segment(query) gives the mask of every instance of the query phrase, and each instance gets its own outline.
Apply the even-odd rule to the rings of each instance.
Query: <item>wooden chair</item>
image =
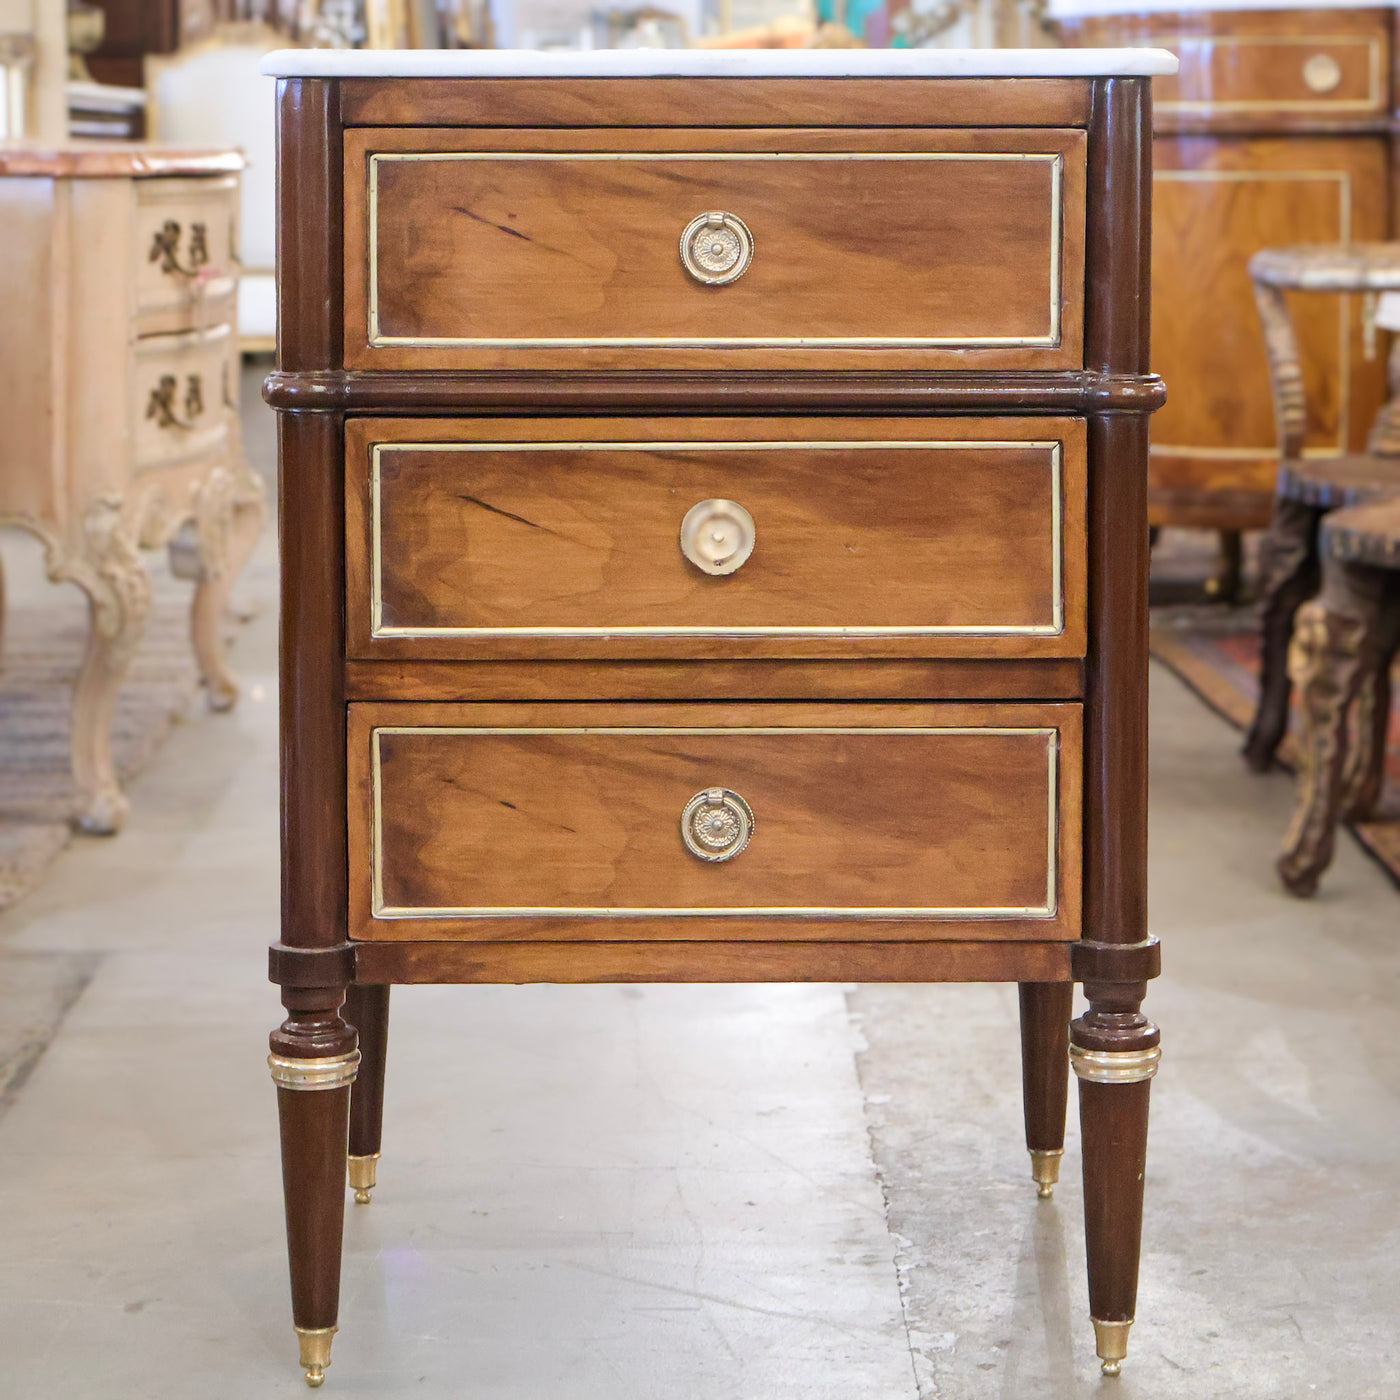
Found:
[[[1400,494],[1386,499],[1335,511],[1322,523],[1320,534],[1322,588],[1319,596],[1300,607],[1288,665],[1298,689],[1304,725],[1299,803],[1277,867],[1284,884],[1294,895],[1311,896],[1332,857],[1338,820],[1374,820],[1381,793],[1391,704],[1390,669],[1400,648]]]
[[[1289,291],[1373,294],[1400,289],[1400,244],[1328,245],[1261,251],[1249,264],[1269,358],[1280,449],[1280,465],[1273,520],[1261,547],[1261,669],[1259,702],[1242,753],[1253,771],[1267,771],[1287,727],[1291,689],[1287,661],[1289,642],[1299,607],[1318,592],[1320,579],[1319,526],[1327,512],[1360,504],[1400,490],[1400,344],[1390,359],[1392,397],[1374,424],[1364,455],[1309,459],[1304,456],[1306,398],[1296,333],[1284,294]]]

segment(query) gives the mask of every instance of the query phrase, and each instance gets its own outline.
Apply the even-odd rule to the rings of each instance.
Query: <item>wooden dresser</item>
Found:
[[[269,58],[280,82],[280,353],[265,394],[280,414],[282,560],[283,928],[270,962],[287,1010],[269,1061],[279,1091],[294,1318],[309,1383],[321,1384],[335,1328],[346,1173],[363,1202],[375,1184],[391,983],[990,979],[1020,983],[1027,1140],[1042,1197],[1057,1179],[1071,1059],[1080,1077],[1091,1309],[1105,1371],[1117,1372],[1134,1312],[1149,1082],[1159,1059],[1157,1030],[1138,1009],[1159,957],[1145,924],[1147,421],[1165,391],[1148,369],[1150,76],[1175,67],[1163,53],[339,54],[303,51]],[[1073,982],[1090,1004],[1070,1028]]]
[[[1203,526],[1232,532],[1269,524],[1278,450],[1265,347],[1248,270],[1249,259],[1264,246],[1375,241],[1392,236],[1395,166],[1392,8],[1187,8],[1093,0],[1052,0],[1062,34],[1071,44],[1152,43],[1179,55],[1180,74],[1164,80],[1156,94],[1153,364],[1172,386],[1171,400],[1153,426],[1149,510],[1153,524]],[[1361,299],[1299,294],[1290,298],[1300,334],[1310,414],[1305,445],[1310,456],[1362,453],[1372,421],[1387,395],[1384,335],[1377,336]]]
[[[191,620],[192,642],[212,707],[227,709],[238,690],[224,663],[221,627],[229,589],[256,541],[264,515],[262,486],[243,460],[238,416],[239,362],[234,320],[238,283],[239,152],[77,142],[59,149],[0,145],[0,302],[5,318],[0,365],[8,418],[0,444],[0,524],[21,526],[43,541],[49,578],[77,584],[89,598],[92,627],[73,702],[72,763],[78,794],[75,822],[90,833],[115,833],[128,811],[111,757],[110,732],[118,693],[150,611],[150,586],[140,551],[168,545],[185,528],[191,548],[172,553],[172,563],[195,583]]]

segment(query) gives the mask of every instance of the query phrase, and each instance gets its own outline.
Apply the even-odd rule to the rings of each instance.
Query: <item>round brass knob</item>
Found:
[[[732,501],[711,498],[689,509],[682,522],[680,540],[682,552],[693,565],[710,575],[728,575],[739,569],[751,555],[756,541],[756,526],[752,516],[745,508]]]
[[[681,819],[681,834],[687,849],[700,859],[712,862],[726,861],[740,854],[748,844],[755,826],[752,810],[739,794],[724,788],[709,788],[698,793],[686,804]]]
[[[680,257],[686,272],[697,281],[705,285],[718,286],[734,282],[748,269],[753,255],[753,238],[748,228],[737,216],[721,211],[700,214],[687,225],[680,238]]]
[[[1303,67],[1303,77],[1306,84],[1313,92],[1321,94],[1334,90],[1341,82],[1342,74],[1339,64],[1330,54],[1320,53],[1309,57]]]

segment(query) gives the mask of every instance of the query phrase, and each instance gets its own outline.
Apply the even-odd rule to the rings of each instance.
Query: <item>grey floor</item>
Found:
[[[1270,861],[1291,804],[1287,777],[1251,778],[1236,759],[1237,737],[1163,672],[1153,674],[1153,917],[1169,968],[1149,999],[1166,1048],[1155,1096],[1140,1318],[1122,1379],[1098,1379],[1087,1320],[1073,1123],[1064,1182],[1054,1203],[1037,1204],[1021,1150],[1014,992],[998,987],[419,988],[395,991],[384,1159],[374,1205],[349,1210],[341,1333],[324,1395],[502,1400],[922,1400],[1191,1400],[1400,1395],[1400,1037],[1400,896],[1347,839],[1317,901],[1292,902],[1275,888]],[[120,839],[75,842],[42,889],[0,919],[0,1033],[48,1049],[0,1091],[0,1398],[246,1400],[303,1394],[289,1322],[266,1034],[278,1017],[261,952],[276,933],[275,619],[267,595],[234,652],[246,695],[231,716],[192,715],[133,787],[133,820]]]

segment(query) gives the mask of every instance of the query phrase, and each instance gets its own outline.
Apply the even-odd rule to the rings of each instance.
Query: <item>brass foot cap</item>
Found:
[[[1031,1159],[1033,1180],[1037,1183],[1039,1199],[1045,1200],[1053,1198],[1055,1184],[1059,1181],[1060,1161],[1063,1154],[1062,1150],[1029,1149]]]
[[[304,1368],[306,1384],[311,1388],[319,1388],[324,1382],[326,1369],[330,1364],[332,1341],[337,1327],[317,1329],[296,1328],[300,1351],[300,1364]]]
[[[377,1171],[377,1163],[381,1154],[377,1153],[369,1155],[348,1157],[348,1182],[353,1191],[356,1204],[366,1204],[370,1202],[371,1192],[376,1185]]]
[[[1115,1377],[1120,1374],[1122,1361],[1126,1358],[1128,1333],[1133,1321],[1104,1321],[1093,1319],[1096,1338],[1096,1350],[1102,1364],[1102,1374],[1107,1377]]]

